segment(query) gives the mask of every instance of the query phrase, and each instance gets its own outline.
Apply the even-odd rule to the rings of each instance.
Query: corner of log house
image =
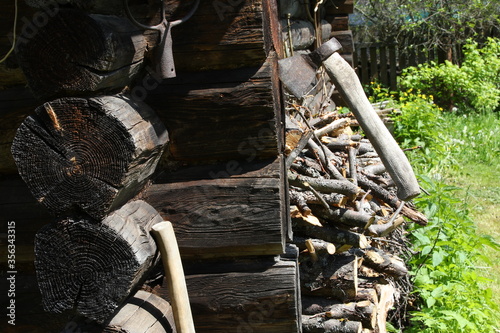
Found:
[[[288,173],[299,168],[289,155],[298,145],[309,150],[314,143],[303,139],[301,126],[294,127],[295,142],[289,145],[289,97],[279,78],[278,61],[301,49],[314,50],[314,41],[336,37],[342,45],[341,57],[352,64],[353,43],[347,20],[353,1],[339,0],[319,10],[320,21],[311,22],[311,10],[300,1],[271,0],[201,1],[190,20],[170,28],[176,78],[161,79],[154,53],[158,51],[161,34],[132,25],[121,0],[29,0],[19,1],[16,51],[0,64],[0,203],[4,221],[2,233],[13,246],[2,245],[12,256],[0,258],[9,267],[13,295],[1,299],[15,305],[10,321],[0,321],[1,332],[175,332],[176,311],[158,252],[149,234],[154,224],[169,220],[173,225],[181,257],[196,332],[262,332],[271,333],[318,332],[340,329],[346,332],[384,332],[375,325],[385,322],[387,305],[377,300],[391,288],[377,285],[389,271],[392,276],[403,276],[405,267],[398,259],[373,246],[365,235],[384,237],[402,224],[401,219],[390,221],[371,213],[350,210],[355,199],[368,206],[369,192],[378,200],[377,213],[396,210],[399,201],[384,189],[370,188],[375,176],[367,172],[359,176],[357,184],[339,181],[347,190],[324,195],[312,179],[325,170],[314,161],[300,167],[308,171],[289,183]],[[329,93],[302,100],[306,107],[326,114],[342,101],[331,82],[324,83]],[[0,4],[0,31],[11,32],[0,36],[0,54],[5,54],[12,45],[14,2]],[[142,24],[158,24],[159,6],[128,0],[130,10]],[[182,18],[197,1],[165,0],[167,18]],[[331,219],[338,224],[321,227],[307,222]],[[316,118],[315,128],[334,119]],[[353,167],[337,171],[337,175],[356,172]],[[408,206],[402,212],[423,219]],[[357,151],[361,143],[352,139],[348,145]],[[329,279],[315,280],[320,269]],[[345,315],[354,311],[362,316]],[[324,296],[335,301],[325,303]]]

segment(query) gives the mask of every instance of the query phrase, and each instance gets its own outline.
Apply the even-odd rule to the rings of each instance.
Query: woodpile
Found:
[[[299,258],[302,301],[302,332],[385,332],[385,325],[388,312],[402,292],[399,285],[407,283],[408,273],[402,255],[406,249],[402,227],[410,221],[425,225],[428,220],[409,203],[398,199],[395,185],[370,141],[359,134],[359,125],[352,113],[340,114],[336,111],[314,114],[293,96],[288,96],[289,110],[286,133],[288,176],[292,223],[294,234],[293,242],[302,250]]]
[[[411,286],[404,259],[409,251],[404,235],[404,226],[408,223],[427,224],[427,218],[412,206],[410,200],[419,193],[418,186],[404,154],[392,138],[386,126],[391,123],[384,105],[370,105],[352,68],[352,37],[342,13],[352,8],[353,1],[335,1],[335,6],[318,7],[318,14],[311,18],[307,11],[308,7],[297,1],[280,0],[280,7],[282,18],[284,44],[289,58],[295,54],[310,55],[327,39],[335,36],[343,48],[328,58],[316,71],[316,77],[304,95],[296,89],[285,89],[286,118],[285,139],[285,153],[294,244],[299,248],[300,285],[302,309],[302,332],[386,332],[386,324],[390,315],[395,322],[405,306]],[[326,39],[322,21],[326,18],[333,28]],[[282,76],[286,88],[293,82],[293,75]],[[337,104],[350,107],[351,113],[340,113]],[[305,67],[295,69],[301,73],[308,73]],[[400,169],[404,163],[410,169]],[[392,311],[394,305],[398,311]]]

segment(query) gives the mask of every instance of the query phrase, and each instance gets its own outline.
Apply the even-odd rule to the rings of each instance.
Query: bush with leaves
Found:
[[[448,61],[441,64],[431,63],[405,69],[399,81],[400,86],[402,90],[413,88],[427,94],[433,94],[438,105],[451,110],[456,107],[461,112],[470,112],[474,110],[478,112],[491,112],[499,109],[500,103],[500,39],[489,38],[485,45],[480,48],[477,43],[470,41],[464,46],[464,60],[461,66],[453,64]]]
[[[409,260],[416,289],[423,301],[420,305],[420,310],[411,313],[412,326],[406,332],[495,332],[495,317],[499,307],[493,303],[491,289],[484,289],[481,284],[487,280],[478,275],[474,267],[476,262],[481,258],[481,248],[486,245],[500,250],[500,246],[490,236],[477,236],[474,222],[470,219],[468,210],[456,193],[458,188],[447,185],[442,181],[420,175],[420,182],[430,195],[421,197],[415,200],[416,205],[426,214],[430,221],[426,227],[415,227],[410,231],[413,241],[413,249],[419,253]]]
[[[434,97],[411,88],[401,92],[391,92],[376,82],[367,88],[372,102],[386,101],[396,111],[391,115],[394,120],[394,135],[403,149],[418,146],[423,148],[408,152],[408,156],[418,176],[420,184],[429,194],[423,194],[414,200],[415,205],[430,219],[427,226],[412,225],[408,230],[415,255],[407,259],[414,286],[414,292],[419,295],[419,302],[413,305],[419,310],[410,313],[411,325],[403,331],[408,333],[475,332],[494,332],[500,323],[497,318],[498,306],[492,299],[492,290],[484,287],[486,279],[480,276],[475,267],[480,260],[489,261],[482,255],[485,246],[500,251],[500,245],[492,237],[477,235],[475,222],[470,218],[468,201],[462,199],[458,188],[447,184],[446,177],[461,170],[459,160],[474,158],[472,154],[477,155],[481,162],[490,163],[497,161],[500,144],[492,130],[481,127],[482,120],[487,119],[496,124],[498,121],[495,114],[484,115],[476,114],[472,116],[452,114],[444,111],[434,103]],[[487,156],[478,153],[474,146],[484,144],[485,141],[493,141]],[[464,123],[464,117],[468,120],[466,128],[457,132],[457,123]],[[468,154],[466,157],[459,154]]]

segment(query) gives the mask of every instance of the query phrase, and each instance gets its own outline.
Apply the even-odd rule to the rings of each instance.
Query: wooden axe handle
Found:
[[[410,200],[420,194],[420,188],[411,166],[406,156],[397,143],[383,122],[377,114],[370,103],[354,70],[338,53],[335,53],[322,63],[323,64],[329,76],[355,116],[366,135],[376,150],[388,172],[397,186],[397,194],[399,198],[404,201]]]
[[[168,284],[169,292],[172,303],[172,307],[177,333],[195,333],[194,325],[185,278],[182,264],[179,249],[171,222],[165,221],[154,225],[151,232],[154,236],[159,248]]]

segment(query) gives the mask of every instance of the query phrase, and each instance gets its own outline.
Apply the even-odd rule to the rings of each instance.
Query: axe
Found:
[[[314,51],[306,55],[299,54],[291,57],[279,60],[279,76],[284,85],[296,96],[300,98],[311,89],[314,83],[318,67],[323,65],[328,75],[348,105],[367,137],[371,142],[397,187],[397,195],[400,200],[407,201],[420,194],[420,188],[412,168],[406,156],[393,137],[370,103],[354,70],[336,51],[341,48],[340,43],[333,37]]]

